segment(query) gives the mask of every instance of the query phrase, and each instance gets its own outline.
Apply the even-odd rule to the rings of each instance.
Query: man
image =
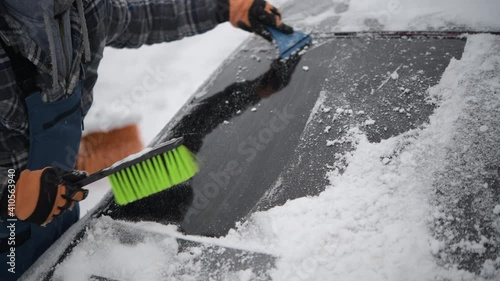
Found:
[[[73,188],[70,183],[85,177],[85,173],[73,170],[81,138],[82,121],[92,102],[92,90],[97,78],[97,71],[105,45],[120,48],[137,48],[144,44],[152,44],[176,40],[208,31],[220,23],[229,21],[235,26],[260,35],[268,40],[273,40],[264,26],[273,26],[286,33],[293,33],[292,29],[281,22],[281,15],[278,10],[263,0],[1,0],[0,8],[0,190],[2,221],[0,225],[0,280],[15,280],[34,263],[41,254],[79,218],[78,201],[85,199],[87,190]]]

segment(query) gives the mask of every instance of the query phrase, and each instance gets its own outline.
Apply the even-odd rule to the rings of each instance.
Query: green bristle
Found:
[[[176,154],[175,157],[176,162],[179,168],[179,170],[180,174],[183,179],[189,177],[188,174],[187,167],[185,167],[184,162],[182,158],[180,150],[176,150],[174,153]]]
[[[162,158],[162,156],[168,154],[168,153],[161,155],[154,158],[158,163],[158,168],[154,172],[162,177],[159,178],[163,181],[161,181],[161,186],[168,186],[173,185],[175,184],[175,180],[173,179],[171,175],[171,171],[173,168],[172,166],[167,164]],[[167,167],[172,167],[171,169],[167,169]]]
[[[127,194],[129,198],[138,198],[138,196],[134,187],[138,186],[138,183],[136,182],[131,170],[132,167],[128,168],[130,169],[126,169],[122,171],[122,175],[124,180],[126,183],[127,190]]]
[[[145,163],[148,169],[147,168],[147,173],[150,174],[154,173],[153,161],[150,159],[149,159],[145,161]],[[151,181],[150,191],[154,189],[154,186],[156,186],[160,185],[160,182],[159,177],[150,177]]]
[[[119,193],[115,193],[115,199],[118,204],[122,204],[127,201],[123,198],[123,194],[121,192]],[[116,187],[119,186],[119,183],[117,182],[117,178],[116,174],[112,174],[114,175],[109,176],[109,178],[111,185],[112,186]]]
[[[128,180],[127,182],[124,178],[124,174],[121,172],[117,173],[113,176],[116,176],[116,183],[118,184],[115,189],[113,185],[112,186],[114,190],[120,190],[120,192],[115,192],[115,198],[118,193],[121,202],[124,204],[129,201],[128,194],[130,194],[130,192],[126,192],[126,191],[128,188]],[[117,202],[119,202],[118,199]]]
[[[127,170],[124,170],[120,172],[120,174],[122,181],[123,184],[122,193],[123,191],[127,199],[127,201],[132,200],[135,196],[136,198],[135,193],[133,190],[134,183],[131,180],[129,176],[129,174]]]
[[[182,168],[179,164],[179,161],[175,161],[178,156],[177,150],[173,151],[172,152],[172,153],[168,155],[168,156],[170,163],[176,167],[175,172],[176,180],[180,180],[180,179],[184,178],[184,176],[182,170],[183,166]]]
[[[149,188],[147,179],[144,175],[141,167],[141,163],[139,163],[131,167],[135,178],[137,183],[141,188],[136,190],[140,191],[138,193],[138,197],[143,197],[147,196]]]
[[[141,188],[137,188],[133,190],[136,192],[136,197],[140,198],[144,197],[144,196],[143,192],[145,188],[144,187],[143,179],[139,174],[137,170],[137,164],[127,169],[131,172],[132,176],[131,177],[134,183],[133,187],[134,186],[138,186]]]
[[[151,174],[151,172],[149,170],[145,161],[139,164],[139,172],[144,180],[144,189],[147,194],[150,194],[154,185],[153,182],[153,178],[155,177],[150,177],[146,176]]]
[[[169,167],[171,167],[175,164],[171,163],[170,162],[170,158],[167,156],[171,153],[166,153],[158,157],[158,161],[162,163],[164,163]],[[168,170],[168,180],[171,182],[176,182],[177,180],[175,177],[175,171],[173,168]]]
[[[163,163],[168,167],[172,167],[172,168],[168,170],[168,172],[169,178],[171,182],[177,182],[178,180],[177,171],[176,167],[171,158],[172,157],[172,153],[170,151],[169,153],[163,154],[163,161],[159,160]]]
[[[120,187],[120,189],[125,189],[126,187],[122,177],[121,173],[117,173],[112,176],[116,177],[116,181],[117,187]],[[127,202],[128,200],[127,196],[125,195],[128,193],[124,192],[118,192],[120,193],[115,193],[115,195],[118,194],[121,196],[119,197],[121,202]],[[115,196],[116,199],[117,197],[117,203],[118,201],[118,197]],[[114,186],[112,183],[112,187]]]
[[[185,146],[181,145],[175,149],[136,164],[121,171],[109,176],[110,181],[115,197],[116,204],[124,205],[164,190],[187,180],[194,176],[198,171],[198,167],[194,155]]]
[[[179,160],[183,162],[184,167],[187,174],[190,177],[198,172],[198,167],[194,158],[191,152],[184,146],[180,146],[179,148],[179,152],[181,156],[180,158],[179,156]]]

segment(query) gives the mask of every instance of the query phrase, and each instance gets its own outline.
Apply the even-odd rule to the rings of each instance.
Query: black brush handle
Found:
[[[137,154],[132,155],[124,159],[117,162],[109,167],[92,174],[85,178],[73,184],[73,187],[80,188],[88,185],[120,171],[147,160],[172,150],[178,147],[183,144],[184,139],[180,137],[168,141],[154,148],[148,150],[148,148]]]

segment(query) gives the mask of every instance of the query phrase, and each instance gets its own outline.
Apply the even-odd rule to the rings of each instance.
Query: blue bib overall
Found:
[[[39,92],[34,93],[25,98],[29,120],[30,140],[29,157],[26,169],[37,170],[49,166],[54,166],[66,169],[74,169],[81,139],[82,129],[82,115],[81,106],[82,83],[79,83],[71,96],[58,102],[48,103],[43,102]],[[44,228],[30,223],[19,221],[15,222],[16,243],[15,254],[15,273],[8,272],[10,259],[10,250],[0,253],[0,281],[16,280],[74,223],[79,220],[79,206],[77,202],[73,209],[57,217]],[[10,230],[6,227],[12,223],[5,220],[0,225],[0,239],[6,241],[10,234]]]

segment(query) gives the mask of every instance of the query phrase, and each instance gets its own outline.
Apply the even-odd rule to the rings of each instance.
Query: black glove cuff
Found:
[[[216,0],[216,19],[218,23],[223,23],[229,21],[230,17],[230,5],[229,1],[231,0]]]

